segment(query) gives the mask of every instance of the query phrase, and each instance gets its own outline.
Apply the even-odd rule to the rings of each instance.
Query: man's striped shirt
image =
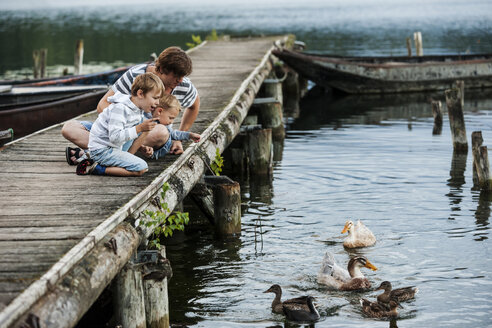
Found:
[[[198,95],[197,90],[191,82],[189,78],[184,77],[182,82],[172,90],[171,94],[175,96],[180,103],[183,109],[185,109],[193,105]],[[112,87],[112,89],[115,93],[120,92],[124,94],[131,94],[131,86],[133,82],[137,76],[145,73],[148,66],[148,64],[141,64],[132,67],[126,72],[116,81]]]

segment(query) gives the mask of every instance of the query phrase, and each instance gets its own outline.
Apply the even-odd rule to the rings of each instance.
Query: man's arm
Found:
[[[183,112],[183,116],[181,121],[179,130],[184,131],[188,131],[191,127],[196,119],[199,112],[200,106],[200,100],[199,96],[197,96],[195,102]]]
[[[106,94],[102,97],[97,106],[97,112],[100,113],[107,107],[111,104],[107,101],[108,97],[112,96],[116,93],[111,89],[109,90],[108,90]]]

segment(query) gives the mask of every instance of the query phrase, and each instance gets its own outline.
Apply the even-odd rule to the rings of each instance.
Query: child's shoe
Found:
[[[91,159],[85,159],[78,164],[77,167],[76,171],[77,175],[86,175],[90,174],[99,175],[105,175],[105,171],[106,167],[100,165],[96,162],[95,162]]]

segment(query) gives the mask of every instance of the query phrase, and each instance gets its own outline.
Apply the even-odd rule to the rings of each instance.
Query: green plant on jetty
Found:
[[[220,176],[220,172],[222,172],[222,170],[224,163],[223,157],[221,155],[219,151],[219,148],[216,148],[216,155],[214,159],[211,163],[211,169],[216,176]]]
[[[142,213],[149,219],[140,221],[138,225],[143,225],[147,227],[153,227],[153,232],[149,242],[149,249],[161,249],[160,239],[163,234],[165,238],[172,235],[175,230],[183,231],[185,226],[189,221],[189,213],[183,213],[178,211],[171,213],[167,203],[159,200],[158,205],[160,209],[156,211],[146,210]],[[164,200],[166,192],[170,189],[169,183],[164,183],[162,188],[161,195],[162,200]]]

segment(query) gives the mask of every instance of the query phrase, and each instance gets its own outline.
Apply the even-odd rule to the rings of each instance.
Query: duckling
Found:
[[[355,226],[352,221],[348,220],[350,221],[346,221],[345,225],[341,233],[348,232],[348,236],[343,243],[344,247],[351,248],[371,246],[375,244],[376,239],[373,233],[359,220]]]
[[[320,319],[320,316],[313,302],[313,297],[311,296],[300,297],[305,299],[306,303],[310,309],[308,310],[297,308],[293,308],[284,302],[283,307],[283,312],[289,320],[296,321],[316,321]]]
[[[388,281],[383,281],[380,286],[375,289],[378,290],[384,289],[383,293],[377,296],[378,303],[388,306],[390,300],[394,300],[400,302],[406,301],[412,298],[417,294],[418,290],[419,289],[414,286],[405,287],[392,290],[392,284]]]
[[[375,302],[371,302],[363,298],[359,300],[362,308],[363,313],[371,317],[375,318],[390,317],[394,317],[398,316],[397,307],[403,308],[399,303],[392,299],[389,303],[389,310],[387,310],[385,306],[380,305],[380,304]]]
[[[288,308],[293,311],[296,310],[301,310],[309,312],[310,310],[306,296],[290,299],[283,302],[281,301],[282,291],[281,287],[277,284],[274,284],[267,290],[263,293],[268,293],[270,292],[275,294],[275,297],[272,303],[272,312],[280,314],[284,314],[284,309],[283,311],[284,306]]]
[[[332,254],[326,251],[320,271],[317,278],[318,282],[334,288],[340,290],[346,291],[351,290],[367,289],[371,287],[369,280],[361,273],[360,268],[365,267],[374,271],[378,269],[364,257],[360,256],[351,258],[348,263],[347,270],[337,265]]]

